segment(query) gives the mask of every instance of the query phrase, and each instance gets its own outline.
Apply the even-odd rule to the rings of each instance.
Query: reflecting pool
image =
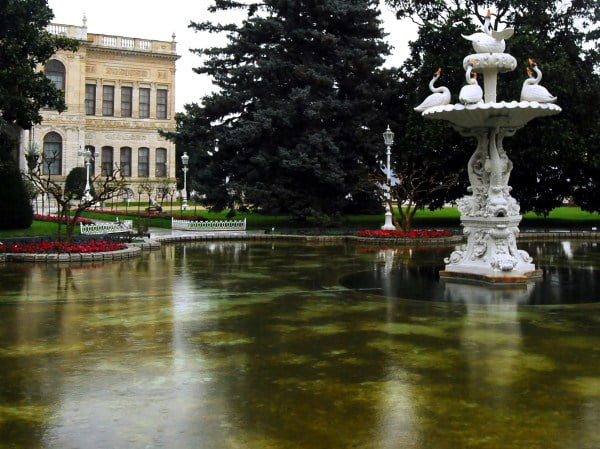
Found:
[[[434,274],[452,248],[390,249],[351,245],[242,242],[210,242],[168,246],[137,259],[78,267],[7,264],[0,267],[0,448],[308,448],[509,449],[600,448],[600,303],[575,299],[600,286],[600,248],[597,243],[574,242],[520,244],[546,272],[544,283],[516,291],[483,289],[479,286],[439,283]],[[447,292],[433,301],[429,292],[437,289]],[[373,272],[368,282],[354,281]]]

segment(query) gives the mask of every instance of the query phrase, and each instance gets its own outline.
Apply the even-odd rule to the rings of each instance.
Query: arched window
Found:
[[[149,177],[149,148],[143,147],[138,149],[138,177]]]
[[[43,165],[42,170],[44,174],[59,175],[61,174],[62,160],[62,138],[57,132],[51,132],[46,134],[43,141]]]
[[[164,148],[157,148],[156,153],[155,164],[156,162],[155,175],[157,177],[167,177],[167,150]]]
[[[56,60],[51,60],[47,62],[45,72],[46,77],[52,81],[59,90],[65,91],[65,67],[60,61]]]
[[[131,172],[132,150],[130,147],[120,147],[120,167],[121,175],[125,177],[130,177],[132,176]]]
[[[113,154],[113,147],[108,146],[104,146],[101,150],[101,176],[110,176],[113,172],[114,163]]]

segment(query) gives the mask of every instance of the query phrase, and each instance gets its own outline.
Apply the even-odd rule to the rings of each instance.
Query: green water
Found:
[[[351,246],[238,243],[177,244],[129,261],[72,268],[9,264],[0,267],[0,448],[303,448],[514,449],[598,449],[600,439],[600,304],[526,305],[505,301],[498,304],[473,304],[411,300],[409,290],[391,297],[375,286],[347,288],[339,281],[350,274],[439,264],[450,248],[431,251],[385,250]],[[563,245],[524,246],[539,264],[589,270],[599,285],[600,252],[589,244],[570,243],[568,249]]]

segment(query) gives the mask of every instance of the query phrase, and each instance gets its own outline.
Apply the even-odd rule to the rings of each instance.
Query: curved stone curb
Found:
[[[589,240],[593,241],[600,240],[600,232],[596,231],[576,231],[572,232],[522,232],[517,236],[518,240],[526,241],[529,240],[543,240],[547,241],[566,240]]]
[[[167,235],[154,237],[155,240],[161,243],[177,243],[191,241],[237,240],[252,241],[270,241],[277,240],[320,243],[336,243],[355,242],[378,245],[409,246],[407,245],[420,246],[445,245],[459,243],[463,241],[462,236],[439,237],[427,239],[428,238],[383,238],[363,237],[343,235],[327,236],[272,234],[255,233],[235,234],[202,233],[200,234],[189,234],[173,236]]]
[[[250,232],[246,233],[230,234],[208,233],[190,234],[174,236],[170,235],[156,236],[152,240],[159,243],[177,243],[189,241],[239,240],[266,241],[278,240],[297,241],[306,241],[324,243],[334,243],[355,242],[380,246],[442,246],[463,243],[466,239],[464,235],[455,235],[447,237],[423,238],[385,238],[350,236],[346,235],[332,236],[326,236],[271,234],[255,233]],[[600,240],[600,232],[590,231],[583,231],[579,232],[521,232],[517,238],[522,241],[533,240],[557,241],[562,240],[588,240],[593,241]]]
[[[110,252],[82,253],[56,253],[42,254],[20,253],[8,253],[1,255],[5,261],[17,262],[44,263],[53,264],[91,262],[99,262],[128,259],[142,255],[142,248],[132,245],[124,249]]]

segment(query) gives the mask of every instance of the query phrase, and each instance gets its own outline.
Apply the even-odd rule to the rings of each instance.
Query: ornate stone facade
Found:
[[[139,184],[153,182],[158,188],[176,183],[175,145],[160,136],[158,130],[171,131],[175,130],[175,63],[178,58],[175,41],[161,41],[88,33],[85,21],[82,26],[52,24],[47,28],[50,32],[78,39],[81,45],[76,53],[59,51],[44,67],[46,75],[65,91],[67,110],[60,114],[51,110],[42,110],[43,122],[24,132],[21,139],[20,167],[26,168],[24,153],[29,145],[35,144],[40,151],[50,150],[59,152],[52,173],[61,181],[75,167],[84,165],[81,149],[88,149],[96,155],[92,170],[96,176],[111,166],[118,166],[130,184],[130,188],[135,192]]]

